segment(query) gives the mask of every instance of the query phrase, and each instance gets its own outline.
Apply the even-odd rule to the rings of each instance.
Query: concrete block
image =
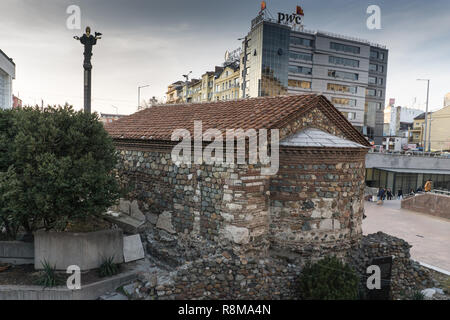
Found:
[[[35,241],[34,245],[35,251],[35,269],[42,270],[42,262],[47,261],[58,270],[66,270],[68,266],[75,265],[79,266],[81,270],[89,270],[99,268],[106,258],[114,257],[114,263],[123,263],[123,235],[122,230],[106,230],[97,232],[85,233],[51,232],[40,231],[35,233]]]
[[[0,263],[7,263],[17,265],[30,264],[34,264],[34,244],[25,242],[17,241],[0,241]]]
[[[123,253],[125,263],[129,262],[144,259],[145,255],[141,239],[139,234],[137,235],[129,236],[123,238]]]

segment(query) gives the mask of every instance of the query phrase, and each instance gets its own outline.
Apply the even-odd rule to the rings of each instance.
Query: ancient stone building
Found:
[[[140,209],[147,217],[146,231],[149,251],[166,258],[179,265],[195,260],[199,263],[198,259],[205,259],[216,266],[216,257],[225,258],[217,272],[226,274],[228,264],[233,263],[234,273],[238,274],[250,264],[257,274],[273,274],[269,267],[280,259],[300,264],[308,259],[313,259],[329,254],[344,256],[362,237],[361,227],[364,208],[363,204],[365,156],[369,146],[366,140],[326,98],[320,95],[296,95],[199,104],[157,106],[118,120],[106,128],[115,141],[119,154],[118,174],[123,184],[129,188],[129,199],[138,201]],[[175,164],[170,153],[179,141],[172,141],[172,134],[177,129],[185,129],[196,140],[202,134],[194,133],[194,121],[202,121],[202,132],[215,128],[224,136],[228,129],[280,130],[279,169],[275,175],[266,175],[267,163],[249,164],[254,151],[246,153],[246,164]],[[243,287],[242,280],[224,278],[230,292],[217,291],[209,297],[248,298],[252,293],[267,298],[280,297],[289,295],[289,281],[295,272],[284,268],[276,277],[282,277],[286,283],[278,279],[278,288],[272,288],[265,276],[259,276],[257,284],[250,278]],[[189,288],[190,297],[201,296],[224,285],[215,276],[210,291],[189,287],[194,281],[183,281],[184,292]],[[176,294],[176,284],[169,292]],[[244,279],[251,273],[245,271]],[[209,144],[203,143],[203,151]],[[193,153],[190,158],[195,161]]]

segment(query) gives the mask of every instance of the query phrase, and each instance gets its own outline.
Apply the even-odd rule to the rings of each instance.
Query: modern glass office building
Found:
[[[366,171],[366,183],[367,187],[392,189],[396,195],[400,189],[405,195],[412,190],[416,191],[420,187],[423,189],[426,182],[432,179],[433,183],[433,189],[437,189],[446,191],[450,190],[450,174],[448,170],[402,169],[376,168],[368,168]]]
[[[241,67],[242,77],[242,97],[270,96],[288,93],[319,93],[324,95],[347,117],[350,122],[369,138],[374,140],[376,144],[382,144],[383,131],[388,51],[384,46],[373,44],[367,41],[320,31],[309,31],[297,26],[287,25],[274,20],[261,13],[252,22],[251,29],[244,41]]]
[[[262,71],[260,88],[259,92],[259,96],[273,96],[285,94],[287,93],[288,85],[288,61],[285,57],[289,52],[289,30],[285,28],[281,28],[271,25],[265,25],[263,32],[262,59]]]

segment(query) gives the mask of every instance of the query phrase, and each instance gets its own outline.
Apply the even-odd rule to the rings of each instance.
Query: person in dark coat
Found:
[[[393,196],[391,189],[387,189],[387,198],[388,200],[392,200]]]

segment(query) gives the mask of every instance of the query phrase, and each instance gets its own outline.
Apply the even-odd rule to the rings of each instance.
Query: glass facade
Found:
[[[360,54],[360,48],[356,46],[346,45],[334,42],[330,42],[330,49],[342,52],[357,54]]]
[[[376,116],[376,112],[381,105],[381,103],[373,102],[366,102],[365,104],[364,121],[364,125],[365,125],[363,134],[370,138],[370,139],[374,139],[375,134]]]
[[[332,97],[331,102],[334,104],[343,105],[352,106],[356,106],[357,102],[355,99],[342,98]]]
[[[369,66],[369,71],[374,72],[383,73],[384,71],[384,67],[383,65],[373,64],[371,63]]]
[[[349,93],[356,94],[357,92],[357,87],[355,86],[348,86],[337,84],[332,83],[328,83],[327,86],[327,90],[330,91],[336,92]]]
[[[290,59],[299,60],[308,61],[313,61],[312,54],[304,53],[297,53],[291,52],[290,55]]]
[[[303,38],[293,37],[292,36],[291,40],[290,40],[292,45],[296,45],[309,47],[313,47],[313,40]]]
[[[355,68],[359,68],[359,61],[357,60],[339,57],[331,56],[329,58],[329,63],[337,65],[340,65],[347,66]]]
[[[352,73],[340,71],[332,70],[328,70],[328,76],[333,78],[350,80],[357,81],[359,78],[359,74],[357,73]]]
[[[262,64],[262,74],[260,86],[260,96],[273,96],[287,94],[288,82],[289,50],[290,40],[290,29],[268,24],[264,24],[263,29],[263,41]]]
[[[450,190],[450,175],[438,174],[411,173],[395,172],[373,168],[366,169],[366,184],[368,187],[381,188],[388,188],[394,190],[396,195],[400,189],[404,194],[408,194],[412,190],[416,191],[420,187],[424,187],[426,181],[433,180],[433,189],[446,190]]]
[[[288,82],[289,87],[301,88],[306,89],[311,89],[311,82],[298,80],[291,80],[291,78]]]
[[[298,66],[291,66],[290,65],[289,70],[290,73],[299,74],[311,75],[312,73],[312,68],[308,67]]]

